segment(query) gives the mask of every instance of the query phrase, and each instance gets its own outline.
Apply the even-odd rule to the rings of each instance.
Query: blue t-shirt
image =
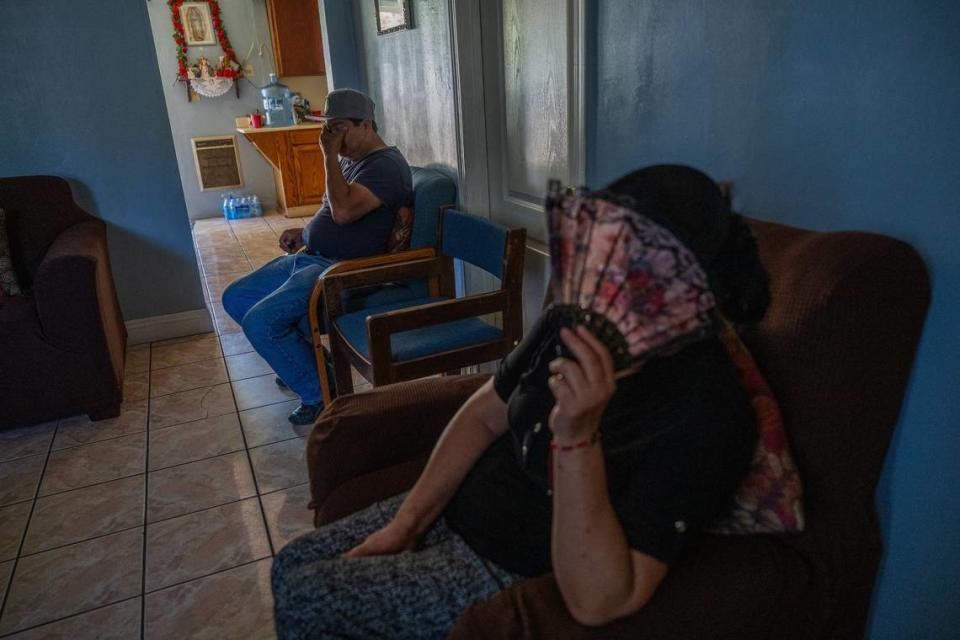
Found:
[[[328,197],[324,193],[322,206],[303,230],[303,241],[312,252],[334,259],[347,259],[384,253],[391,232],[394,226],[397,212],[401,207],[412,203],[412,175],[408,163],[396,147],[387,147],[371,153],[356,162],[340,158],[340,166],[346,182],[362,184],[381,200],[381,206],[352,223],[340,225],[334,222]]]

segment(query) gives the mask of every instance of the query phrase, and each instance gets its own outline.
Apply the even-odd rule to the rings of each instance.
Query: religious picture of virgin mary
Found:
[[[216,45],[216,39],[213,29],[210,8],[207,2],[197,1],[199,2],[184,2],[180,5],[179,10],[187,46]]]

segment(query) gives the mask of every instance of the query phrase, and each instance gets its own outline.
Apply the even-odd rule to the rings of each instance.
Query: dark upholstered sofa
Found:
[[[112,417],[120,413],[126,332],[114,287],[106,241],[106,225],[76,206],[67,181],[51,176],[0,178],[0,206],[7,212],[12,258],[24,295],[0,298],[0,428],[25,425],[77,414],[87,414],[93,419]]]
[[[779,399],[793,451],[805,485],[806,532],[793,536],[702,536],[690,544],[649,604],[636,614],[598,629],[581,626],[568,615],[552,575],[531,579],[465,609],[452,632],[451,638],[636,638],[644,640],[726,638],[861,638],[863,634],[882,546],[874,502],[876,486],[901,404],[929,300],[929,281],[923,262],[910,245],[879,235],[851,232],[819,233],[752,220],[772,282],[773,303],[765,319],[744,336]],[[407,488],[414,482],[434,441],[456,409],[485,379],[484,375],[417,380],[338,399],[319,419],[308,441],[308,459],[315,521],[318,526]]]

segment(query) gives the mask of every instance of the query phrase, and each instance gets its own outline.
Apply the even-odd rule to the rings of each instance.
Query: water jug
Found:
[[[266,115],[266,127],[290,126],[294,125],[292,94],[287,86],[278,82],[277,75],[272,73],[268,75],[269,83],[261,91],[263,105]]]

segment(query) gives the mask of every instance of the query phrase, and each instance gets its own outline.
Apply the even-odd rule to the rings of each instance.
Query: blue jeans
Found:
[[[277,374],[301,399],[301,403],[314,405],[321,404],[322,397],[312,345],[297,331],[297,324],[307,313],[310,295],[317,278],[334,260],[325,257],[299,253],[277,258],[255,271],[230,284],[224,291],[222,299],[225,310],[242,328],[247,338],[255,349],[270,365]]]

